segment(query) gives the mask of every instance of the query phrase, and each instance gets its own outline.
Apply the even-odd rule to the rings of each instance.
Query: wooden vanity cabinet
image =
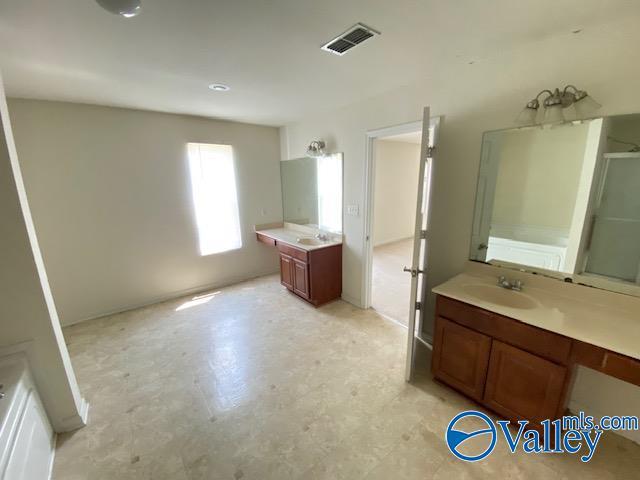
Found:
[[[439,296],[437,302],[432,368],[433,376],[506,418],[515,421],[525,419],[535,423],[545,419],[553,419],[563,414],[568,375],[567,364],[571,348],[571,340],[567,338],[467,304]]]
[[[279,254],[281,284],[293,293],[314,305],[318,306],[341,297],[342,289],[342,245],[340,244],[306,250],[280,241],[262,233],[256,232],[257,240],[262,243],[277,247]]]
[[[529,419],[531,428],[540,429],[539,421],[546,419],[556,419],[565,414],[567,395],[575,373],[575,365],[582,365],[633,384],[640,386],[640,360],[524,323],[438,294],[437,300],[432,360],[432,372],[435,378],[457,390],[505,418],[514,421]]]
[[[280,253],[281,283],[292,292],[316,306],[321,305],[330,301],[340,298],[342,289],[342,245],[335,245],[309,250],[299,249],[285,243],[277,243],[277,247]]]
[[[308,264],[304,261],[296,259],[285,253],[280,253],[281,284],[298,295],[308,300],[310,299],[309,278],[309,273]]]

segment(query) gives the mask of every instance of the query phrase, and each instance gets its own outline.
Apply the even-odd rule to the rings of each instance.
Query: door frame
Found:
[[[421,131],[423,126],[423,119],[415,121],[382,128],[366,131],[366,138],[364,188],[364,202],[363,209],[364,225],[362,250],[364,254],[364,260],[362,264],[362,276],[363,280],[361,296],[362,300],[362,308],[367,309],[371,307],[372,276],[373,246],[371,239],[373,231],[373,221],[375,190],[375,140],[381,138],[396,135]]]

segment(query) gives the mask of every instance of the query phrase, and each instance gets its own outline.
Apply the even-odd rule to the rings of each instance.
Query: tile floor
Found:
[[[588,479],[638,478],[640,470],[640,446],[615,435],[604,437],[593,460],[585,465],[570,455],[510,455],[499,442],[497,450],[484,461],[469,465],[453,458],[445,446],[442,431],[456,413],[473,405],[463,397],[435,383],[424,373],[413,385],[403,382],[405,329],[380,317],[375,312],[359,310],[340,300],[316,310],[285,291],[273,275],[235,285],[197,298],[185,298],[72,326],[64,331],[82,391],[91,404],[88,427],[59,437],[53,478],[57,480],[198,479],[447,479],[477,478]]]
[[[372,307],[380,313],[404,325],[408,324],[411,275],[403,271],[403,266],[410,266],[412,261],[413,239],[406,239],[399,241],[379,246],[374,248],[373,253],[372,284]]]

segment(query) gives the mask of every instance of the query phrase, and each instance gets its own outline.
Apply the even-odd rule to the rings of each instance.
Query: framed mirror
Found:
[[[640,114],[634,114],[591,119],[557,124],[485,132],[483,136],[469,259],[550,275],[613,290],[640,295]]]
[[[343,157],[341,152],[316,158],[306,157],[282,161],[280,164],[284,222],[308,226],[334,233],[342,233],[343,211]]]

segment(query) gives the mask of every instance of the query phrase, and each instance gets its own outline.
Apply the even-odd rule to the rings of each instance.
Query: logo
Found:
[[[498,420],[494,422],[500,427],[499,432],[492,420],[485,414],[478,411],[469,410],[460,413],[451,420],[446,430],[445,439],[450,452],[462,461],[473,462],[482,460],[493,452],[497,442],[498,433],[502,434],[511,453],[516,453],[519,448],[526,454],[568,453],[579,454],[582,462],[587,462],[592,459],[603,431],[631,430],[637,432],[640,428],[640,422],[637,416],[603,416],[597,423],[593,416],[581,412],[577,415],[567,415],[559,419],[546,419],[537,424],[530,424],[525,420],[516,421],[513,426],[509,420]],[[518,429],[514,437],[510,428],[517,425]],[[469,442],[474,437],[479,437],[477,441]]]
[[[455,416],[448,425],[445,436],[447,445],[450,451],[457,457],[462,460],[469,462],[473,462],[481,460],[491,454],[495,447],[497,439],[497,432],[495,426],[489,417],[483,413],[478,411],[465,411]],[[481,445],[487,444],[482,452],[474,455],[467,455],[463,453],[465,444],[468,440],[478,436],[482,436],[482,440]],[[458,424],[463,423],[462,420],[468,418],[472,418],[483,425],[479,428],[468,432],[455,427]]]

